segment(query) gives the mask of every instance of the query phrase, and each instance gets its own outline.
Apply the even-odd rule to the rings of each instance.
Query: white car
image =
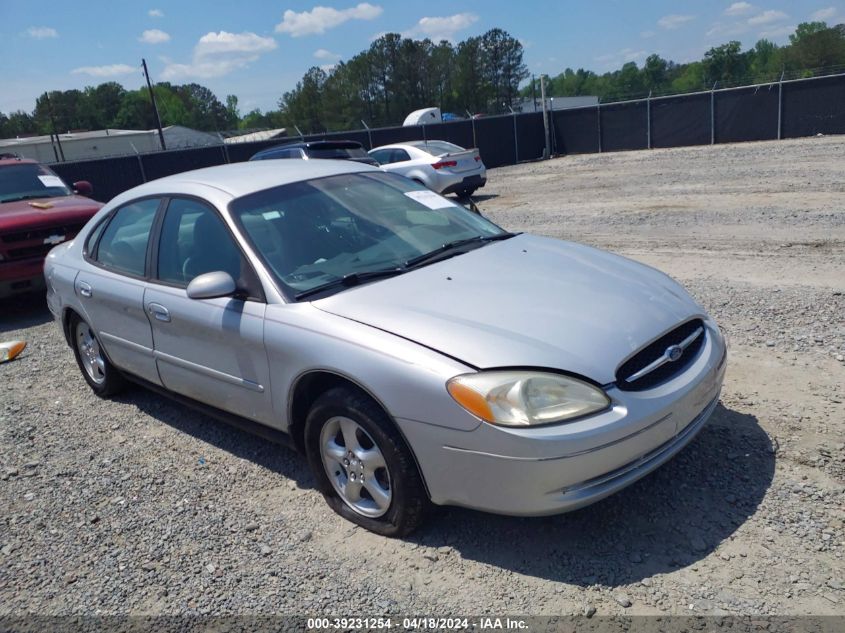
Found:
[[[441,194],[455,193],[461,196],[470,196],[479,188],[486,184],[486,168],[477,149],[465,149],[457,145],[441,140],[429,140],[387,145],[372,149],[369,153],[379,164],[382,170],[402,175],[416,181],[434,191]]]

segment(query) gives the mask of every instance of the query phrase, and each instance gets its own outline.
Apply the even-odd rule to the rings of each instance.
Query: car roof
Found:
[[[314,149],[332,148],[345,149],[350,149],[362,147],[364,146],[357,141],[349,140],[318,140],[316,141],[302,141],[286,143],[270,147],[257,153],[256,155],[281,149],[293,149],[297,148]]]
[[[184,172],[159,179],[138,186],[120,195],[120,201],[143,196],[172,193],[179,193],[184,187],[193,188],[198,185],[212,188],[225,193],[233,198],[295,182],[334,175],[367,171],[380,171],[377,167],[346,160],[330,160],[310,161],[293,159],[282,161],[252,161],[217,166]]]
[[[0,159],[0,166],[12,165],[13,164],[38,164],[38,161],[32,159],[22,158],[18,158],[4,158]]]

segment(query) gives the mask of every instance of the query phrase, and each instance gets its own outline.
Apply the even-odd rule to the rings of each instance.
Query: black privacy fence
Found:
[[[103,201],[146,181],[189,170],[220,164],[246,161],[258,151],[291,140],[356,140],[368,148],[414,140],[445,140],[461,146],[478,148],[485,165],[490,168],[543,158],[546,150],[546,128],[550,153],[560,155],[741,142],[845,133],[845,75],[824,77],[674,96],[638,100],[550,112],[545,126],[541,112],[485,117],[426,126],[395,127],[338,132],[286,139],[185,149],[56,164],[51,167],[67,181],[89,180],[94,186],[94,197]]]

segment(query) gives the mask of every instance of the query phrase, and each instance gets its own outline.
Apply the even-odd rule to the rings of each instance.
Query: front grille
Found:
[[[619,389],[630,391],[639,391],[651,388],[668,380],[684,371],[693,361],[703,347],[706,333],[703,323],[700,319],[695,319],[679,326],[639,351],[621,365],[616,372],[616,384]],[[661,358],[670,346],[679,345],[700,328],[702,333],[688,345],[677,360],[665,363],[635,380],[627,380],[639,371]]]
[[[77,234],[85,224],[83,223],[72,223],[72,224],[48,226],[49,227],[28,229],[24,231],[0,235],[0,241],[7,244],[12,244],[26,241],[39,240],[43,242],[44,239],[57,235],[62,235],[69,239]]]

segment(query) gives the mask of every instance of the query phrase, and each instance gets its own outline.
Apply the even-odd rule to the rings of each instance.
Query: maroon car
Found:
[[[48,251],[57,244],[72,239],[87,221],[101,208],[102,204],[77,194],[89,195],[93,190],[89,182],[83,180],[74,184],[72,190],[50,169],[32,160],[13,158],[0,158],[0,299],[16,294],[44,289],[43,262]]]

